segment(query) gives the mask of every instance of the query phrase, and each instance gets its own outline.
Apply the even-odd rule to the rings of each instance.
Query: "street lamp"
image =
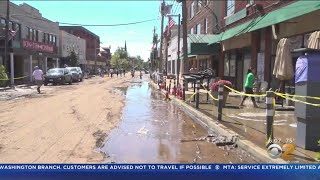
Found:
[[[175,67],[177,67],[177,73],[176,71],[177,77],[177,86],[176,86],[177,88],[179,83],[180,69],[180,27],[181,21],[180,23],[181,19],[180,21],[181,16],[180,14],[176,15],[169,14],[166,16],[177,17],[178,17],[178,50],[177,54],[178,58],[177,56],[178,59],[177,59]],[[167,71],[167,66],[166,69]]]

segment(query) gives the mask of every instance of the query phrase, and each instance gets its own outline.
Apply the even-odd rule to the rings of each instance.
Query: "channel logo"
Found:
[[[295,151],[295,146],[292,144],[284,144],[281,149],[281,146],[277,144],[272,144],[267,148],[267,152],[270,157],[274,159],[281,158],[284,160],[292,160],[294,157],[295,156],[291,154]]]

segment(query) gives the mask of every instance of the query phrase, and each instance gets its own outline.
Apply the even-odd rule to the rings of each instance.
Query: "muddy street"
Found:
[[[70,86],[44,86],[42,94],[30,94],[25,96],[4,101],[0,101],[1,110],[0,115],[0,163],[6,163],[256,163],[253,158],[243,150],[237,148],[233,145],[217,146],[215,143],[225,140],[213,132],[208,132],[187,116],[173,103],[164,101],[159,91],[152,89],[149,83],[148,74],[141,80],[137,77],[133,79],[131,77],[107,78],[96,77],[87,80],[82,83],[75,83]]]
[[[219,136],[213,132],[208,132],[203,128],[187,116],[173,103],[164,101],[164,98],[159,91],[152,89],[148,82],[147,76],[145,76],[143,82],[130,85],[128,89],[120,89],[126,97],[125,106],[122,112],[122,117],[120,123],[107,138],[105,144],[101,149],[108,157],[106,162],[111,163],[257,163],[252,157],[243,150],[237,148],[233,145],[223,146],[217,146],[216,143],[224,141],[224,137]]]
[[[96,77],[86,80],[81,83],[74,83],[73,85],[55,86],[44,86],[42,94],[31,94],[23,98],[4,101],[0,101],[1,112],[0,113],[0,163],[96,163],[104,161],[104,155],[96,150],[97,144],[108,135],[113,128],[118,124],[123,103],[124,97],[120,94],[115,94],[112,87],[119,86],[126,86],[131,78],[127,77],[118,78],[106,78]]]

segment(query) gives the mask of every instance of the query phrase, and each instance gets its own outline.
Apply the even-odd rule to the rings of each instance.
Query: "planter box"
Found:
[[[225,103],[226,104],[229,92],[230,91],[224,91],[223,100],[223,107],[225,107]],[[211,91],[212,96],[217,99],[218,99],[218,91]],[[216,106],[218,106],[218,101],[213,100],[213,104]]]

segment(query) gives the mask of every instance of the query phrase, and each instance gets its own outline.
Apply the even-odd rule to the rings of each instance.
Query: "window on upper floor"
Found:
[[[196,29],[197,34],[201,34],[201,24],[197,24],[196,27],[197,31]]]
[[[247,0],[247,4],[253,4],[254,2],[254,0]]]
[[[201,0],[197,0],[197,11],[198,13],[201,9]]]
[[[208,0],[202,0],[202,2],[205,6],[206,5],[208,4]]]
[[[42,42],[45,43],[46,43],[46,42],[47,36],[46,38],[47,34],[45,33],[43,33],[43,35]]]
[[[27,38],[28,40],[32,40],[33,38],[33,30],[32,29],[28,27],[27,29],[28,33],[27,34]]]
[[[192,27],[190,30],[190,34],[194,34],[194,31]]]
[[[195,3],[193,1],[190,7],[190,18],[193,18],[194,14],[194,7]]]
[[[207,23],[207,18],[205,18],[204,21],[203,25],[204,24],[203,30],[204,28],[204,34],[207,34],[207,30],[208,24],[207,25],[208,21]]]
[[[235,0],[227,0],[226,7],[226,12],[227,16],[229,16],[233,14],[234,14],[235,8]]]

